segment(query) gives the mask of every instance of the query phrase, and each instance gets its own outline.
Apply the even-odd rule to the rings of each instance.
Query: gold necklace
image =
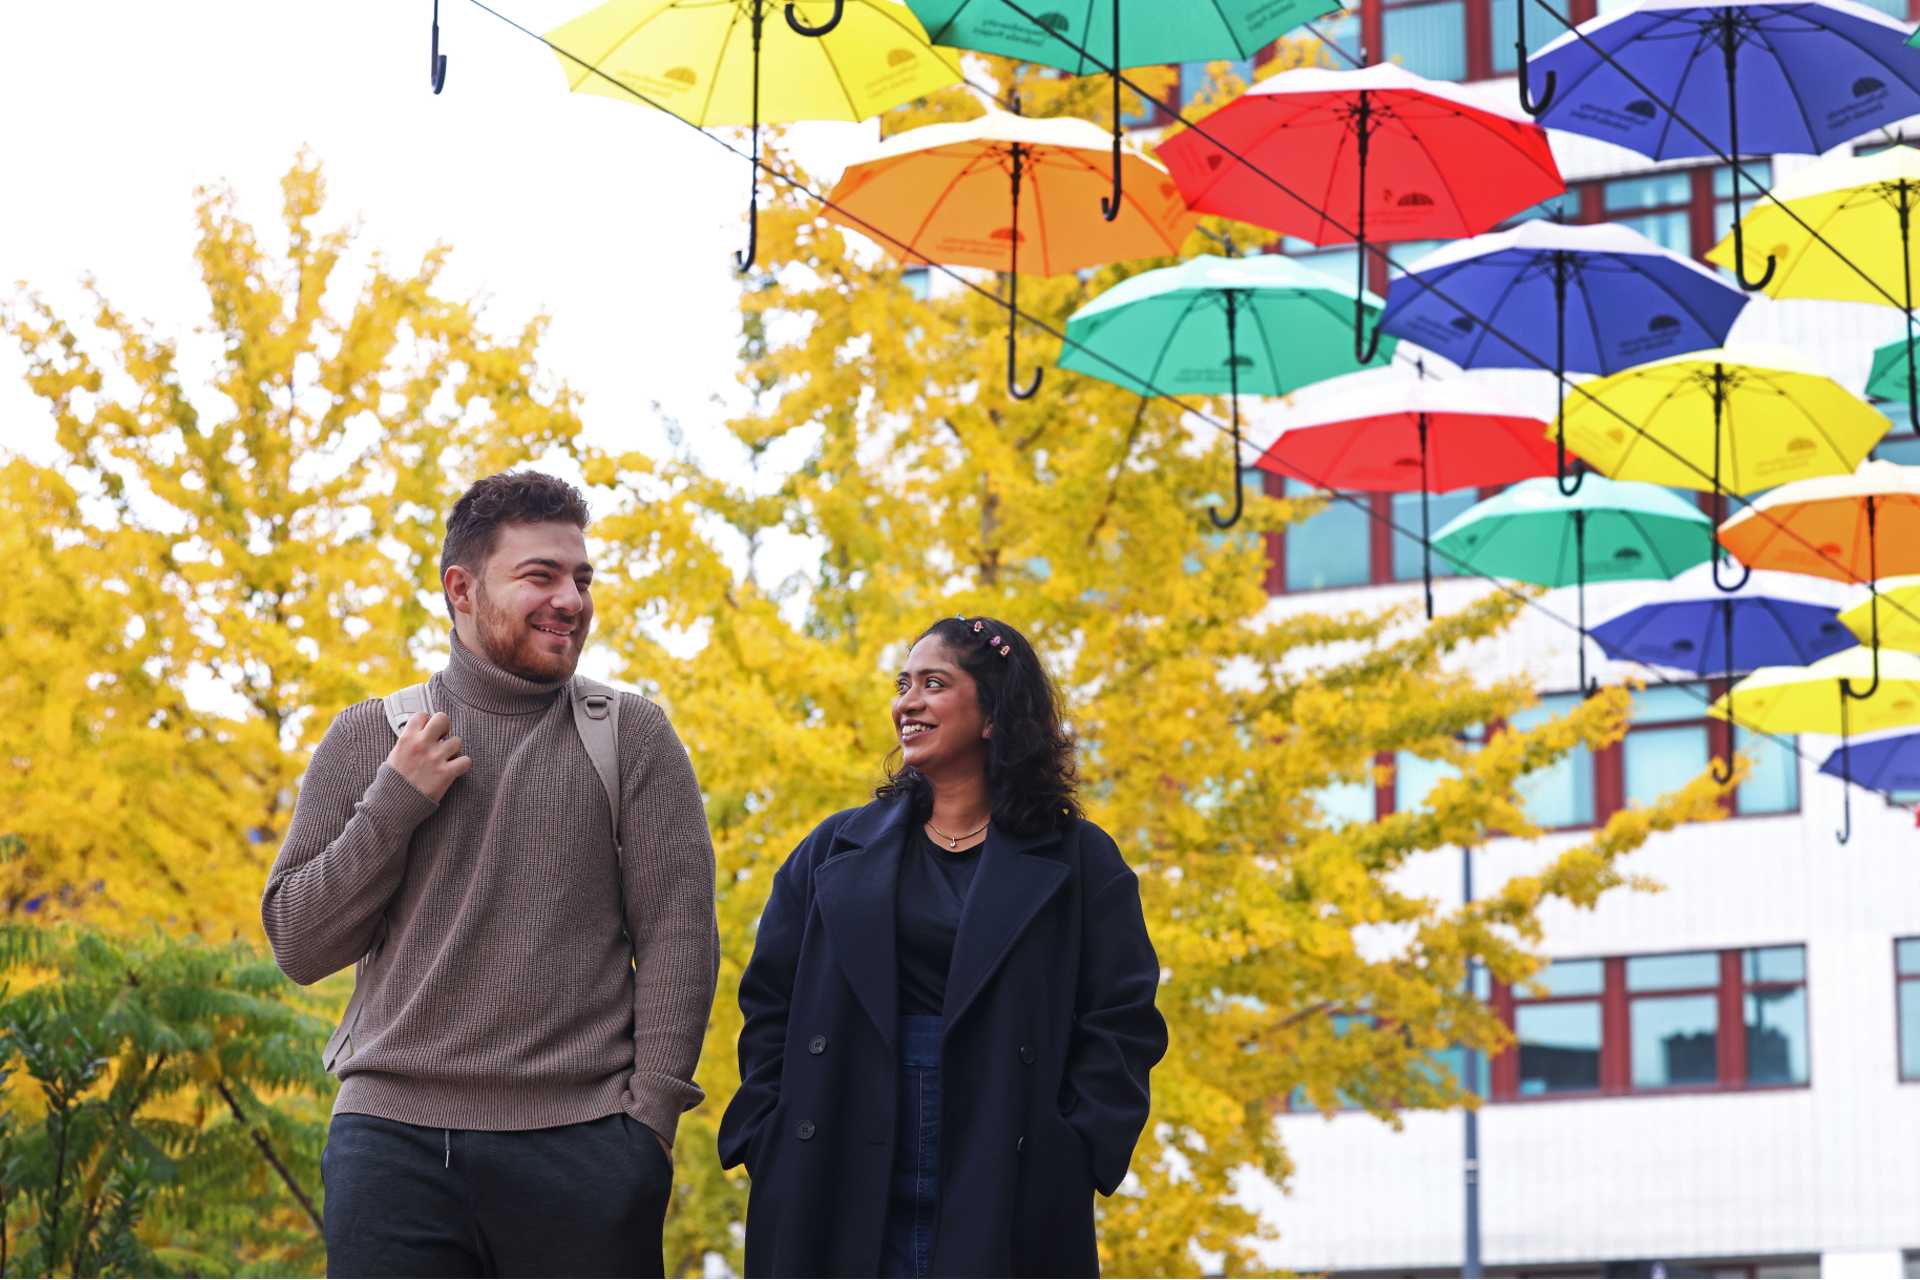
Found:
[[[990,824],[990,820],[983,822],[981,826],[970,832],[958,835],[950,835],[939,828],[929,818],[924,825],[933,831],[940,838],[946,840],[950,851],[957,850],[957,844],[959,840],[971,838],[986,830]]]

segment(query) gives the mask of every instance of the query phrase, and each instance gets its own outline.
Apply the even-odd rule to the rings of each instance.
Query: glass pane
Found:
[[[1705,695],[1705,686],[1697,683],[1686,683],[1651,687],[1631,693],[1630,718],[1634,725],[1668,723],[1687,720],[1699,720],[1705,716],[1709,701]]]
[[[1705,725],[1631,731],[1624,740],[1624,796],[1628,805],[1651,805],[1662,796],[1691,780],[1706,767],[1709,754],[1708,730]]]
[[[1418,580],[1422,575],[1422,543],[1417,535],[1421,527],[1420,493],[1399,493],[1392,495],[1392,519],[1396,528],[1391,530],[1393,575],[1396,581]],[[1436,530],[1472,506],[1478,499],[1476,490],[1469,488],[1446,493],[1430,495],[1428,501],[1428,524],[1430,530]],[[1435,578],[1454,575],[1457,571],[1447,557],[1435,555],[1432,559],[1432,571]]]
[[[1767,188],[1772,186],[1772,170],[1770,162],[1762,160],[1744,160],[1740,166],[1744,176],[1741,187],[1743,201],[1748,197],[1763,197],[1761,193]],[[1721,166],[1714,171],[1713,178],[1714,195],[1717,199],[1731,197],[1733,193],[1733,169],[1729,166]]]
[[[1593,766],[1590,750],[1580,745],[1553,765],[1521,778],[1516,787],[1528,818],[1544,828],[1586,825],[1593,821]],[[1572,709],[1580,701],[1576,695],[1551,695],[1542,697],[1536,706],[1516,713],[1508,721],[1515,730],[1529,730]]]
[[[1434,2],[1385,9],[1383,17],[1383,39],[1387,61],[1399,63],[1411,72],[1434,79],[1461,80],[1466,76],[1465,17],[1464,0],[1440,0]]]
[[[1703,995],[1636,999],[1630,1003],[1632,1078],[1634,1088],[1654,1088],[1715,1083],[1718,1078],[1717,1055],[1717,996]]]
[[[1803,986],[1784,990],[1747,993],[1744,999],[1748,1084],[1806,1084],[1808,1076],[1806,992]]]
[[[1314,796],[1325,823],[1331,827],[1339,827],[1358,822],[1372,822],[1375,817],[1375,788],[1371,782],[1339,782],[1319,789]]]
[[[1684,256],[1690,256],[1692,251],[1690,214],[1682,210],[1673,212],[1612,219],[1621,225],[1639,233],[1661,247]]]
[[[1491,7],[1492,70],[1497,75],[1512,74],[1516,69],[1516,14],[1514,5],[1496,0]],[[1566,31],[1567,27],[1531,0],[1525,0],[1528,49],[1529,56]],[[1557,3],[1553,5],[1554,13],[1564,15],[1568,12],[1565,3]]]
[[[1902,981],[1898,987],[1900,1060],[1900,1078],[1907,1080],[1920,1080],[1920,981]]]
[[[1366,512],[1353,504],[1334,499],[1321,513],[1287,527],[1285,535],[1286,582],[1289,591],[1364,584],[1370,580],[1370,519]],[[1285,494],[1297,497],[1314,492],[1311,487],[1290,478],[1285,485]]]
[[[1471,1076],[1468,1075],[1468,1051],[1455,1048],[1429,1054],[1425,1062],[1417,1065],[1416,1069],[1423,1069],[1440,1079],[1463,1083],[1469,1089],[1484,1098],[1490,1093],[1489,1066],[1486,1054],[1476,1053],[1471,1054]]]
[[[1652,991],[1715,987],[1719,985],[1719,956],[1715,951],[1676,954],[1629,957],[1626,963],[1627,988],[1631,991]]]
[[[1425,759],[1407,752],[1398,752],[1395,757],[1394,782],[1394,812],[1408,812],[1423,804],[1434,786],[1444,779],[1460,776],[1460,770],[1450,763]]]
[[[1387,271],[1389,279],[1398,278],[1408,268],[1436,249],[1450,242],[1445,240],[1416,240],[1395,243],[1385,248],[1388,255]],[[1417,519],[1417,509],[1414,513]]]
[[[1527,1096],[1598,1089],[1601,1033],[1601,1007],[1595,1000],[1567,1004],[1521,1005],[1515,1010],[1515,1031],[1518,1042],[1519,1094]]]
[[[1750,950],[1743,953],[1743,977],[1746,982],[1801,982],[1805,980],[1805,949],[1801,946],[1785,946]]]
[[[919,301],[927,301],[930,289],[930,268],[923,266],[903,268],[902,273],[902,282],[912,297]]]
[[[1673,171],[1647,176],[1609,181],[1603,186],[1603,204],[1608,213],[1686,205],[1691,202],[1691,175],[1685,171]]]
[[[1335,52],[1328,56],[1334,66],[1349,66],[1364,62],[1361,49],[1362,31],[1359,11],[1357,5],[1353,11],[1340,15],[1333,15],[1314,21],[1313,26],[1324,39],[1349,55],[1352,63]],[[1300,38],[1312,38],[1315,32],[1303,27],[1296,35]]]
[[[1897,972],[1904,975],[1920,976],[1920,938],[1900,939],[1896,943],[1896,956]]]
[[[1225,101],[1232,91],[1224,90],[1216,83],[1210,70],[1215,64],[1203,61],[1183,63],[1180,68],[1180,98],[1183,106],[1211,93],[1208,101],[1215,105]],[[1252,60],[1226,60],[1222,75],[1237,78],[1241,91],[1252,84]]]
[[[1562,222],[1577,223],[1581,221],[1581,198],[1577,188],[1573,188],[1535,204],[1508,217],[1500,226],[1509,227],[1525,221],[1558,216]]]
[[[1909,435],[1882,440],[1870,453],[1874,459],[1912,465],[1920,462],[1920,436]],[[1901,416],[1905,416],[1904,406],[1900,410]]]
[[[1861,0],[1861,2],[1903,22],[1907,20],[1907,6],[1904,0]]]
[[[1550,996],[1600,995],[1604,987],[1604,962],[1597,959],[1587,960],[1567,960],[1551,962],[1542,972],[1526,984],[1530,994],[1535,993]]]
[[[1752,763],[1749,775],[1736,789],[1736,812],[1746,815],[1794,812],[1798,810],[1798,760],[1794,749],[1797,739],[1788,737],[1784,743],[1771,736],[1735,727],[1735,749],[1746,754]]]

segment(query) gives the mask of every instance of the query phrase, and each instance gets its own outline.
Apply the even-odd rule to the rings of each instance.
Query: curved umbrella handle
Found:
[[[786,3],[784,10],[785,20],[790,29],[801,36],[817,38],[827,35],[837,27],[844,15],[844,0],[834,0],[834,7],[831,17],[818,27],[809,25],[799,18],[794,3]]]
[[[1113,0],[1112,27],[1112,60],[1110,68],[1112,84],[1112,191],[1110,197],[1102,197],[1101,206],[1103,218],[1109,222],[1115,221],[1120,213],[1123,191],[1122,169],[1121,56],[1121,0]]]
[[[1377,325],[1367,335],[1364,296],[1356,295],[1353,332],[1355,360],[1361,365],[1368,365],[1377,358],[1382,331]],[[1360,272],[1362,285],[1364,289],[1364,246],[1362,246]]]
[[[1209,507],[1209,515],[1216,527],[1223,530],[1231,527],[1239,521],[1244,509],[1244,476],[1240,465],[1241,425],[1238,401],[1237,364],[1237,298],[1233,290],[1225,290],[1223,299],[1227,329],[1228,361],[1233,448],[1234,494],[1234,507],[1231,515],[1223,518],[1215,508]]]
[[[1863,692],[1856,692],[1850,678],[1842,678],[1840,684],[1843,724],[1849,700],[1866,701],[1877,692],[1881,682],[1879,629],[1878,624],[1877,519],[1877,505],[1874,496],[1869,495],[1866,500],[1866,510],[1869,540],[1869,562],[1870,615],[1871,621],[1870,644],[1872,660],[1872,679]]]
[[[1715,552],[1711,562],[1711,573],[1713,584],[1718,591],[1729,594],[1737,593],[1744,587],[1750,578],[1752,570],[1750,565],[1741,564],[1741,576],[1732,582],[1724,582],[1721,577],[1721,551],[1716,538]],[[1738,563],[1729,555],[1726,559],[1725,563]]]
[[[1737,731],[1737,721],[1734,715],[1734,702],[1733,687],[1736,681],[1737,669],[1734,658],[1734,601],[1719,601],[1722,611],[1723,635],[1723,661],[1727,670],[1728,690],[1726,697],[1728,726],[1726,756],[1724,762],[1717,758],[1712,762],[1711,774],[1715,781],[1723,785],[1732,780],[1734,769],[1733,760],[1735,735]]]
[[[1841,714],[1841,777],[1843,785],[1843,825],[1836,835],[1838,843],[1845,846],[1851,839],[1851,807],[1850,803],[1852,784],[1850,764],[1848,693],[1846,683],[1843,679],[1841,686],[1840,710]]]
[[[438,21],[438,0],[434,0],[431,34],[430,65],[430,80],[432,92],[437,95],[442,92],[446,77],[447,57],[439,51],[440,45],[440,31]]]
[[[1743,230],[1737,220],[1734,224],[1734,252],[1736,263],[1736,278],[1742,289],[1751,292],[1764,290],[1775,274],[1777,266],[1776,256],[1770,252],[1767,256],[1765,270],[1758,280],[1750,280],[1747,275]]]
[[[1563,497],[1572,498],[1580,491],[1587,473],[1583,464],[1576,460],[1571,473],[1572,483],[1568,484],[1568,456],[1564,440],[1564,430],[1556,431],[1556,485],[1559,492]]]
[[[1557,73],[1550,68],[1547,72],[1541,96],[1536,100],[1530,99],[1528,79],[1528,52],[1525,23],[1525,11],[1527,0],[1515,0],[1517,73],[1517,86],[1520,107],[1530,116],[1536,117],[1544,112],[1554,99],[1557,85]]]
[[[1242,516],[1244,508],[1244,479],[1242,471],[1238,464],[1238,437],[1236,433],[1235,442],[1234,491],[1234,503],[1231,515],[1223,517],[1217,509],[1210,506],[1209,515],[1215,527],[1224,530],[1236,524]]]

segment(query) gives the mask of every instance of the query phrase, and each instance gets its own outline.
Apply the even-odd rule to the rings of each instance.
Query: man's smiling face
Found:
[[[571,522],[546,522],[504,525],[472,588],[471,607],[474,636],[480,653],[499,668],[531,681],[550,684],[572,676],[591,626],[593,611],[591,588],[593,571],[587,560],[583,531]]]

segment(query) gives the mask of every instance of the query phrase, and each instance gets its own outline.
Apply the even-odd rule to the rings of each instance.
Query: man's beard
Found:
[[[491,663],[502,670],[533,683],[552,683],[568,679],[573,675],[586,634],[587,620],[583,614],[575,623],[574,644],[559,654],[544,651],[539,640],[540,634],[524,619],[492,607],[483,586],[476,586],[476,629],[482,654]]]

